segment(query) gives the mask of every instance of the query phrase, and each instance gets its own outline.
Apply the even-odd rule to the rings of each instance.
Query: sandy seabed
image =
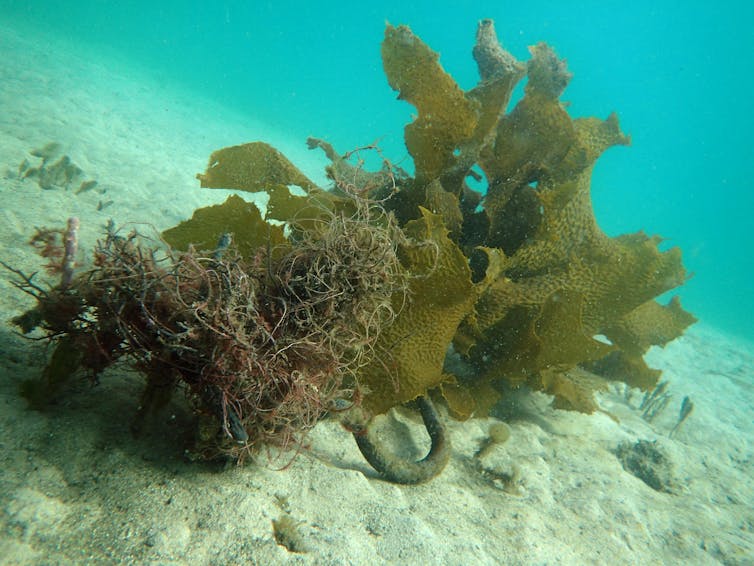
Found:
[[[650,351],[648,363],[663,370],[673,399],[651,423],[641,416],[641,393],[616,386],[599,398],[603,412],[589,415],[553,410],[544,394],[526,394],[499,410],[512,429],[509,440],[478,456],[494,418],[449,423],[454,454],[442,476],[423,486],[403,487],[381,481],[363,460],[349,434],[334,422],[322,421],[310,435],[308,447],[285,469],[287,459],[221,468],[184,459],[184,436],[191,416],[179,399],[154,419],[138,439],[128,432],[141,388],[140,377],[120,367],[107,372],[96,388],[82,381],[45,412],[32,412],[18,392],[20,381],[39,375],[49,353],[43,344],[18,337],[7,321],[29,307],[32,302],[9,283],[10,273],[0,283],[0,564],[138,563],[161,564],[754,564],[754,358],[751,347],[700,323],[667,348]],[[227,191],[200,191],[195,176],[215,148],[260,139],[273,143],[315,180],[321,181],[323,162],[304,148],[303,140],[288,140],[272,128],[146,78],[138,71],[81,58],[74,49],[51,40],[35,41],[0,26],[0,259],[28,273],[39,268],[39,259],[26,243],[36,226],[61,227],[68,216],[77,215],[82,221],[81,248],[90,249],[110,217],[118,224],[145,222],[160,231],[188,217],[196,207],[224,201]],[[42,189],[36,179],[17,176],[20,162],[40,163],[30,152],[55,141],[97,186],[89,190]],[[649,440],[665,458],[661,471],[665,491],[657,491],[623,466],[615,450]],[[382,425],[398,451],[416,458],[426,449],[420,426],[408,415],[392,414]],[[671,439],[682,399],[688,395],[696,409]],[[276,540],[273,520],[289,525]]]

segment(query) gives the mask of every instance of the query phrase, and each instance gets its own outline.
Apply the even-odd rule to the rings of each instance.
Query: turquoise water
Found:
[[[501,41],[518,59],[527,59],[526,45],[548,41],[567,62],[575,77],[564,95],[574,116],[605,116],[615,109],[634,145],[610,150],[598,163],[593,180],[593,195],[598,222],[611,235],[639,230],[661,234],[684,250],[686,267],[696,274],[680,292],[685,307],[703,320],[729,332],[754,340],[750,319],[754,312],[751,219],[754,210],[752,133],[754,129],[754,35],[750,30],[754,9],[750,2],[686,3],[635,1],[629,3],[585,2],[574,8],[562,2],[413,2],[338,3],[278,2],[130,2],[122,4],[92,0],[72,2],[27,2],[0,0],[0,24],[64,37],[88,47],[93,55],[113,61],[113,65],[135,64],[166,83],[179,84],[285,131],[293,140],[315,135],[329,139],[342,151],[379,139],[389,158],[406,162],[401,129],[410,118],[412,107],[395,99],[383,76],[379,51],[385,21],[408,24],[421,38],[441,54],[441,62],[465,89],[476,84],[476,68],[470,54],[478,19],[493,18]]]

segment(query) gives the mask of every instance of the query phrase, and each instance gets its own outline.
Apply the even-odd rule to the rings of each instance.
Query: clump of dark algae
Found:
[[[42,407],[77,369],[85,370],[97,381],[105,369],[123,357],[147,379],[140,410],[144,414],[166,403],[177,387],[184,389],[203,418],[201,456],[231,455],[240,458],[263,446],[294,447],[324,413],[354,401],[356,372],[369,358],[380,329],[394,318],[390,298],[403,284],[395,251],[393,222],[378,205],[352,198],[350,213],[321,210],[326,218],[310,223],[305,230],[295,226],[287,245],[274,248],[263,244],[249,257],[242,256],[229,233],[221,237],[215,250],[177,250],[155,245],[135,232],[122,235],[111,226],[94,251],[92,266],[70,273],[70,251],[51,239],[45,250],[51,270],[65,273],[60,285],[46,290],[22,273],[16,285],[35,296],[39,305],[13,321],[26,333],[40,326],[57,345],[42,378],[25,383],[24,393],[35,406]],[[216,422],[215,434],[207,435],[207,422]],[[54,230],[43,230],[41,235],[56,234]]]
[[[573,76],[552,48],[543,43],[530,47],[531,60],[519,62],[499,44],[491,20],[480,21],[473,53],[481,78],[475,87],[464,92],[439,64],[439,56],[404,26],[386,28],[381,57],[390,87],[416,108],[416,119],[405,127],[405,144],[414,164],[413,175],[391,164],[374,144],[342,155],[323,139],[308,139],[309,148],[323,150],[331,162],[326,171],[334,186],[320,189],[277,150],[260,141],[214,151],[206,171],[198,176],[202,186],[269,194],[265,216],[238,196],[196,211],[191,219],[162,233],[163,246],[110,228],[94,252],[94,265],[73,270],[76,221],[63,231],[42,230],[33,241],[61,277],[61,284],[46,290],[17,270],[17,285],[37,298],[39,305],[14,321],[26,333],[39,326],[57,346],[41,379],[25,385],[25,394],[37,407],[59,392],[74,370],[85,369],[96,379],[117,359],[126,358],[146,379],[142,413],[160,406],[179,388],[187,391],[204,423],[199,454],[243,456],[264,446],[299,447],[302,435],[327,413],[339,415],[371,465],[390,481],[416,483],[431,479],[447,464],[451,445],[436,405],[443,404],[452,418],[484,417],[509,390],[525,388],[551,394],[555,408],[591,413],[598,408],[593,394],[613,379],[651,392],[661,376],[642,359],[652,345],[664,346],[695,321],[675,297],[664,306],[654,298],[686,282],[679,248],[659,250],[662,238],[638,232],[611,238],[600,229],[591,206],[590,185],[594,163],[606,149],[630,144],[614,113],[606,118],[571,118],[560,98]],[[427,457],[417,462],[399,460],[369,433],[372,418],[402,404],[418,409],[432,441]],[[383,166],[375,172],[365,168],[364,152],[376,152]],[[523,97],[508,111],[513,88],[526,76]],[[466,180],[487,181],[484,194],[472,189]],[[306,196],[293,195],[290,185],[301,187]]]

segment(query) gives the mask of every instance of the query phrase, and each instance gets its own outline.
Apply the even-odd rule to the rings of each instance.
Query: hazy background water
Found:
[[[408,25],[441,55],[441,63],[465,89],[477,82],[476,67],[470,55],[478,19],[493,18],[503,45],[520,59],[528,58],[527,46],[543,40],[554,46],[576,76],[564,95],[573,116],[606,116],[615,109],[634,145],[609,150],[598,163],[593,180],[593,197],[599,224],[611,235],[639,230],[661,234],[684,251],[685,265],[696,274],[680,292],[684,306],[709,323],[754,340],[751,319],[754,315],[752,246],[754,135],[754,2],[661,2],[645,0],[626,2],[543,2],[457,1],[371,2],[137,1],[78,0],[69,2],[0,0],[0,24],[35,34],[51,34],[78,42],[89,56],[104,58],[125,69],[136,67],[167,83],[177,84],[278,128],[303,144],[307,135],[326,137],[342,151],[379,139],[389,158],[398,161],[407,158],[401,134],[413,108],[398,101],[383,77],[379,48],[386,22]],[[228,145],[251,140],[228,139]]]

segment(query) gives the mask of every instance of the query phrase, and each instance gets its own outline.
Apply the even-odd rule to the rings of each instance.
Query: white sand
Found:
[[[0,562],[11,564],[126,563],[181,564],[279,563],[318,564],[754,564],[754,463],[754,359],[751,348],[700,324],[664,350],[651,351],[648,362],[664,370],[674,400],[651,425],[640,416],[638,392],[628,403],[621,387],[601,397],[601,406],[617,418],[554,411],[542,395],[524,395],[507,414],[512,437],[480,459],[474,457],[493,419],[450,424],[454,452],[446,472],[426,486],[400,487],[379,480],[361,457],[351,437],[337,423],[322,422],[310,436],[311,446],[283,471],[265,462],[222,470],[182,459],[183,433],[189,416],[178,400],[152,422],[143,438],[134,439],[128,432],[140,389],[140,378],[121,369],[107,372],[97,388],[83,383],[44,413],[30,411],[18,393],[19,381],[39,374],[46,355],[43,345],[15,336],[7,321],[31,303],[2,277],[0,281],[0,458]],[[38,259],[24,243],[37,226],[60,226],[69,215],[79,215],[83,224],[82,247],[89,247],[106,220],[150,222],[161,230],[188,216],[196,206],[223,201],[225,191],[200,191],[195,178],[213,149],[255,139],[270,141],[319,182],[322,162],[303,148],[303,140],[287,140],[269,128],[182,93],[168,90],[134,73],[84,61],[53,42],[37,46],[0,27],[0,258],[26,271],[38,268]],[[71,191],[41,189],[32,179],[20,180],[10,174],[33,149],[55,140],[99,187],[77,196]],[[657,492],[624,469],[613,452],[620,441],[655,440],[672,463],[672,493]],[[417,456],[424,442],[419,426],[401,414],[391,423],[397,447]],[[306,552],[294,553],[274,541],[272,522],[288,514],[296,524],[295,537]],[[667,438],[686,394],[694,401],[695,410],[675,438]],[[96,206],[109,200],[113,203],[100,212]]]

